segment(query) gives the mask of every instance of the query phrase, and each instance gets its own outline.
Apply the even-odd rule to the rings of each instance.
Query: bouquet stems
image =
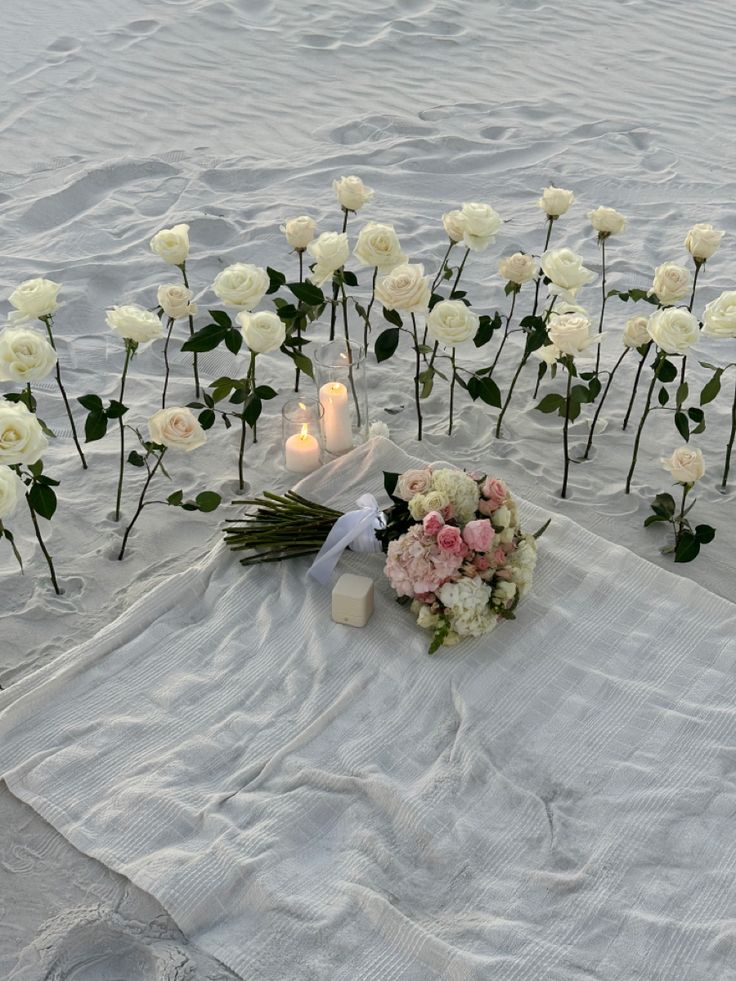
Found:
[[[55,372],[58,387],[61,394],[67,415],[70,423],[73,439],[84,470],[89,468],[84,453],[80,444],[75,423],[67,395],[62,380],[60,362],[57,357]],[[53,332],[53,317],[50,315],[40,318],[46,327],[49,340],[52,347],[56,352],[56,347]]]

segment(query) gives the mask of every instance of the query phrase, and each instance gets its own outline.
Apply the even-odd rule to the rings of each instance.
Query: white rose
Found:
[[[37,278],[22,282],[9,297],[9,302],[25,317],[39,319],[53,314],[58,309],[57,295],[62,285],[53,281],[41,278]]]
[[[407,261],[407,257],[401,249],[400,243],[392,224],[367,223],[360,231],[353,255],[365,266],[376,267],[381,271],[388,271]]]
[[[661,465],[670,472],[675,481],[685,484],[693,484],[705,474],[705,466],[702,452],[698,449],[693,449],[689,444],[675,450],[669,458],[660,458]]]
[[[492,593],[492,600],[499,605],[504,605],[510,602],[515,598],[517,590],[515,583],[501,580],[496,583]]]
[[[627,220],[622,214],[612,208],[602,206],[588,213],[588,217],[594,230],[598,232],[600,237],[607,237],[614,234],[618,234],[624,230]]]
[[[590,319],[588,312],[584,306],[570,302],[564,297],[564,291],[560,291],[556,294],[556,301],[554,307],[554,314],[558,315],[574,313],[583,315]]]
[[[582,257],[567,248],[546,251],[541,258],[541,267],[544,274],[556,287],[560,287],[574,297],[581,287],[593,281],[596,277],[595,273],[584,267]]]
[[[472,251],[483,251],[495,240],[495,236],[503,223],[501,218],[495,210],[489,205],[476,202],[463,203],[460,213],[460,221],[463,231],[463,244]]]
[[[375,294],[377,300],[383,304],[387,309],[393,309],[416,313],[426,311],[430,298],[430,290],[429,277],[424,275],[424,267],[420,264],[401,264],[377,282]]]
[[[433,307],[427,319],[427,327],[430,335],[437,341],[449,347],[454,347],[473,338],[477,332],[479,325],[479,318],[460,300],[442,300]]]
[[[265,295],[269,287],[269,278],[265,269],[251,264],[241,263],[236,263],[227,267],[217,275],[212,286],[213,291],[224,303],[247,310],[253,310]]]
[[[242,312],[237,315],[236,319],[240,326],[243,337],[250,351],[254,353],[267,353],[280,347],[284,342],[286,334],[284,324],[275,312],[267,311],[262,311],[254,314]]]
[[[658,347],[669,354],[684,354],[697,342],[699,335],[699,328],[697,319],[687,310],[683,308],[670,307],[656,311],[650,315],[648,322],[648,333]]]
[[[44,335],[37,331],[22,327],[7,327],[0,332],[0,381],[16,381],[24,384],[45,378],[55,367],[57,360],[56,352]]]
[[[332,182],[339,204],[346,210],[357,211],[374,196],[374,191],[364,185],[360,177],[354,176],[346,176]]]
[[[183,407],[173,407],[159,410],[148,421],[149,432],[151,441],[172,449],[181,449],[188,452],[197,448],[204,444],[207,438],[203,429],[189,408]]]
[[[463,240],[464,232],[461,212],[458,210],[453,210],[442,215],[442,219],[443,225],[448,236],[453,243],[457,243]]]
[[[25,493],[24,485],[16,473],[7,466],[0,466],[0,521],[11,516],[15,511],[19,501]]]
[[[600,342],[604,334],[590,335],[590,321],[585,315],[572,313],[552,316],[547,327],[547,333],[552,344],[558,348],[563,355],[579,355],[592,345]]]
[[[349,256],[349,245],[347,233],[325,232],[307,246],[310,255],[317,261],[309,277],[314,284],[319,286],[332,276],[335,271],[343,266]]]
[[[534,356],[545,363],[550,366],[558,361],[562,353],[556,345],[552,344],[548,344],[537,349],[533,352]]]
[[[698,223],[689,230],[684,241],[685,246],[695,260],[704,261],[710,258],[718,249],[725,232],[714,228],[713,224],[703,223]]]
[[[502,259],[499,265],[499,272],[502,277],[508,281],[520,285],[533,279],[538,275],[539,269],[537,260],[532,256],[528,254],[518,252]]]
[[[736,338],[736,291],[725,291],[718,298],[706,305],[703,318],[703,333],[716,337],[727,338]]]
[[[130,304],[112,308],[107,311],[106,323],[114,333],[123,338],[139,343],[145,343],[160,338],[164,332],[159,318],[152,312],[136,304]]]
[[[48,446],[48,441],[35,415],[28,410],[23,403],[0,402],[0,465],[33,464],[39,460]]]
[[[623,337],[623,342],[626,347],[633,348],[638,348],[649,343],[651,339],[648,328],[648,318],[640,315],[629,318],[626,322]]]
[[[280,230],[284,233],[288,244],[295,250],[303,251],[314,238],[316,229],[316,222],[311,217],[305,216],[299,216],[286,221],[285,225],[280,226]]]
[[[544,189],[541,197],[538,201],[538,206],[544,210],[550,218],[556,218],[566,213],[575,200],[573,192],[553,186],[549,186]]]
[[[193,295],[191,290],[179,284],[166,284],[158,288],[157,299],[165,314],[172,319],[183,319],[197,314],[197,306],[191,302]]]
[[[650,295],[655,294],[661,306],[669,306],[686,297],[690,288],[690,274],[688,269],[675,263],[665,263],[656,268],[652,286],[649,291]]]
[[[189,249],[188,224],[178,224],[172,228],[159,231],[150,241],[150,249],[168,264],[179,266],[183,264],[189,255]]]

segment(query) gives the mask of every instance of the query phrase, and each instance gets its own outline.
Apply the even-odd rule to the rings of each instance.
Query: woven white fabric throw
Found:
[[[555,515],[541,546],[535,587],[519,608],[517,622],[502,625],[491,635],[427,657],[427,639],[381,577],[382,556],[345,554],[338,570],[364,571],[377,579],[377,613],[364,630],[332,623],[329,591],[306,577],[307,560],[245,570],[223,548],[153,592],[94,640],[0,694],[0,776],[75,845],[155,895],[191,940],[251,981],[351,981],[661,979],[733,978],[736,949],[736,621],[730,604]],[[361,492],[381,493],[381,469],[401,470],[414,462],[386,440],[376,440],[302,482],[302,493],[349,508]],[[524,504],[524,526],[533,531],[548,515]]]

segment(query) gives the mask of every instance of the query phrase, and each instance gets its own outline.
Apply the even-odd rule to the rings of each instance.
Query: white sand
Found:
[[[365,220],[394,221],[406,252],[434,272],[444,248],[440,214],[466,200],[490,201],[508,221],[494,247],[467,262],[464,283],[478,313],[508,308],[496,270],[498,256],[520,248],[539,252],[545,232],[535,198],[550,181],[575,190],[578,201],[555,226],[553,244],[572,246],[597,270],[600,256],[584,214],[603,203],[629,215],[629,228],[608,247],[610,287],[648,287],[653,267],[666,260],[686,261],[682,240],[689,225],[707,220],[728,231],[722,249],[702,273],[695,309],[735,283],[736,229],[732,111],[730,8],[726,0],[710,0],[695,8],[652,0],[555,4],[384,0],[367,10],[345,3],[128,0],[122,3],[36,0],[4,12],[2,144],[2,294],[30,276],[43,275],[64,283],[57,335],[69,392],[115,396],[123,347],[104,325],[104,308],[127,300],[153,305],[156,286],[175,277],[147,248],[157,229],[185,220],[191,227],[190,277],[196,291],[204,290],[221,267],[236,260],[271,265],[296,275],[277,226],[290,214],[311,213],[324,231],[340,222],[329,183],[341,174],[358,173],[377,195],[348,229],[354,232]],[[656,458],[679,443],[669,414],[657,413],[645,437],[633,495],[622,494],[633,434],[619,431],[633,370],[621,370],[591,462],[573,467],[570,500],[557,501],[561,475],[560,419],[537,414],[530,399],[535,369],[527,370],[507,418],[504,441],[491,439],[495,413],[461,398],[455,435],[445,437],[445,395],[440,384],[426,406],[426,439],[415,444],[409,354],[370,371],[373,418],[388,421],[395,441],[419,456],[492,466],[518,493],[543,506],[557,508],[595,532],[734,601],[733,486],[725,497],[717,491],[734,379],[708,411],[708,431],[698,440],[710,464],[693,517],[717,526],[717,540],[689,567],[659,556],[663,530],[641,528],[652,495],[669,487]],[[28,568],[21,578],[5,545],[0,553],[0,683],[6,686],[106,625],[153,585],[199,558],[218,538],[225,510],[204,516],[152,508],[141,518],[125,563],[113,560],[121,529],[111,521],[117,444],[114,432],[89,448],[90,472],[81,474],[52,380],[37,386],[41,413],[61,436],[47,456],[47,470],[62,480],[49,542],[66,593],[54,598],[26,516],[12,523]],[[173,489],[214,489],[233,497],[237,438],[217,427],[199,452],[172,460]],[[248,448],[248,476],[253,490],[287,483],[277,455],[282,397],[267,406],[257,446]],[[158,407],[163,362],[160,343],[135,359],[129,387],[130,422],[141,423]],[[605,358],[611,364],[620,350],[617,336],[634,306],[611,300]],[[245,361],[219,351],[201,359],[204,378],[244,371]],[[292,368],[271,355],[259,360],[260,377],[287,392]],[[185,357],[176,366],[170,404],[192,398]],[[702,344],[704,360],[736,360],[734,344]],[[128,468],[126,502],[129,514],[141,473]],[[600,295],[595,283],[580,296],[595,315]],[[503,388],[515,359],[510,348],[497,377]],[[587,434],[583,420],[574,429],[577,447]]]

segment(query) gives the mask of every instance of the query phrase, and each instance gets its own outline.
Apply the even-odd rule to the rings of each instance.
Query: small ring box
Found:
[[[374,605],[374,583],[371,578],[348,573],[341,575],[332,592],[332,619],[338,623],[359,627],[365,626],[373,613]]]

